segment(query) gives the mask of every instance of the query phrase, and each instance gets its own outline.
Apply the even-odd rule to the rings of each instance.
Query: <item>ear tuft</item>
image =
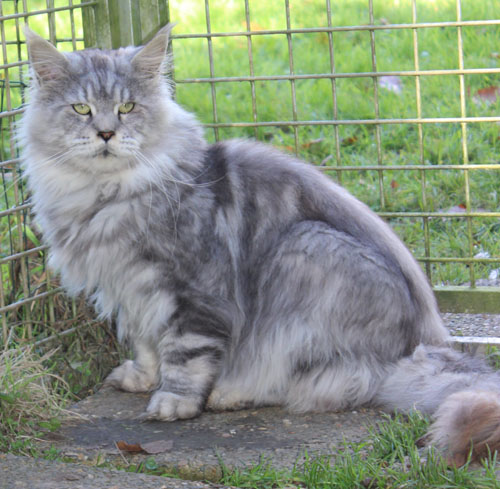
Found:
[[[39,82],[42,84],[46,82],[62,78],[67,74],[68,62],[65,56],[61,53],[50,43],[31,30],[26,24],[24,30],[27,46],[30,64]]]
[[[174,23],[169,23],[161,29],[157,33],[150,42],[149,42],[136,54],[132,60],[132,64],[133,68],[146,76],[152,78],[159,76],[166,58],[166,52],[170,33],[172,29],[176,24]]]

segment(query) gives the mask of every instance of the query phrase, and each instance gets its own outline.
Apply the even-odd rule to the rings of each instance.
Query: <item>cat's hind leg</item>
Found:
[[[278,398],[272,400],[270,395],[265,402],[256,403],[256,399],[251,390],[247,390],[229,381],[227,381],[213,388],[208,398],[206,406],[208,410],[217,411],[232,411],[252,408],[258,405],[264,405],[268,406],[281,404],[280,399]]]
[[[317,221],[304,221],[290,228],[262,262],[260,275],[255,287],[255,315],[253,328],[242,340],[228,379],[254,399],[257,404],[266,404],[269,399],[279,396],[281,403],[296,411],[314,411],[339,410],[368,403],[372,400],[390,365],[402,357],[409,354],[419,341],[419,306],[413,300],[410,286],[396,259],[372,242],[369,236],[362,240]]]
[[[157,387],[159,379],[159,372],[158,374],[159,364],[158,357],[155,349],[143,342],[136,342],[133,349],[135,360],[127,360],[122,364],[114,369],[108,376],[105,381],[105,385],[109,385],[122,390],[130,392],[149,392]]]

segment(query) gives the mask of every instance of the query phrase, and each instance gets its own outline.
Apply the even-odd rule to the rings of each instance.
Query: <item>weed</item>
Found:
[[[432,487],[461,488],[467,487],[484,488],[497,488],[496,472],[497,468],[496,455],[489,457],[481,467],[471,467],[467,464],[462,468],[448,467],[443,459],[431,449],[418,449],[416,443],[425,432],[430,421],[419,413],[412,413],[406,416],[400,415],[389,417],[375,429],[371,429],[369,438],[361,443],[345,443],[343,447],[330,456],[311,457],[307,454],[289,471],[274,468],[270,462],[262,461],[254,466],[242,469],[229,469],[221,462],[222,472],[220,483],[240,487],[262,489],[281,487],[303,487],[313,489],[385,488],[390,489],[409,488],[422,489]]]
[[[12,349],[4,351],[0,356],[0,450],[18,453],[32,453],[32,440],[37,437],[41,429],[53,431],[60,425],[60,416],[67,414],[63,408],[68,395],[68,386],[61,377],[54,374],[48,365],[56,351],[41,354],[37,354],[32,347],[22,349]]]

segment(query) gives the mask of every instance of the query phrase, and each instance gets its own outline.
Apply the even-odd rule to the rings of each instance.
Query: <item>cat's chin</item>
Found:
[[[103,149],[95,152],[93,155],[94,158],[101,158],[105,159],[110,158],[116,158],[119,156],[108,148]]]
[[[114,149],[105,148],[107,149],[97,151],[90,155],[90,159],[97,163],[102,164],[105,168],[110,167],[116,167],[117,169],[120,167],[126,168],[130,168],[135,165],[135,159],[130,153],[126,152],[117,151]]]
[[[133,170],[137,165],[137,161],[128,154],[117,154],[111,151],[107,150],[79,156],[74,156],[69,163],[76,171],[80,171],[86,174],[97,176],[98,175],[107,175],[120,174],[124,171]]]

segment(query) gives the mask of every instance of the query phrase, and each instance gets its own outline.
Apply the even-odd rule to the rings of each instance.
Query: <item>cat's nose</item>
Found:
[[[98,134],[105,142],[108,142],[115,134],[115,132],[113,131],[99,131]]]

